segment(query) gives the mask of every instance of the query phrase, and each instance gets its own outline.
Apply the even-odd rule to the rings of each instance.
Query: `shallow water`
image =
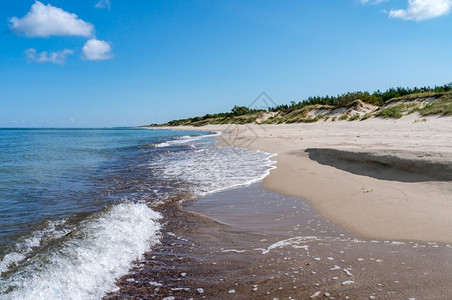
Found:
[[[129,271],[135,260],[139,259],[156,244],[160,241],[161,224],[167,222],[159,212],[166,204],[176,200],[192,199],[200,195],[251,183],[262,179],[271,168],[270,154],[257,151],[245,151],[230,147],[214,147],[211,133],[137,129],[0,129],[0,293],[4,298],[19,299],[34,299],[44,297],[48,299],[98,299],[107,293],[116,289],[115,280]]]
[[[126,299],[130,298],[161,299],[172,296],[176,299],[379,299],[450,299],[452,294],[450,283],[452,279],[452,246],[443,244],[403,241],[378,241],[357,237],[320,217],[305,200],[278,194],[261,188],[258,184],[211,194],[192,202],[185,202],[183,207],[195,214],[177,208],[164,213],[176,221],[162,229],[162,242],[140,261],[133,271],[120,279],[120,290],[109,295],[106,299]]]

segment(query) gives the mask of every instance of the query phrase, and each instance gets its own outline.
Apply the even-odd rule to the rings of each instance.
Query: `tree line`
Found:
[[[431,87],[430,86],[422,87],[406,88],[404,87],[390,88],[383,92],[378,90],[372,93],[359,91],[355,92],[350,92],[335,96],[320,96],[308,97],[308,98],[297,102],[292,100],[289,104],[284,104],[269,108],[269,111],[289,111],[301,108],[310,105],[327,105],[337,107],[342,107],[347,106],[358,99],[371,104],[380,106],[392,99],[405,96],[429,92],[439,94],[452,91],[452,82],[444,85]]]
[[[267,111],[287,113],[310,105],[326,105],[334,107],[347,107],[355,101],[360,100],[366,103],[380,106],[392,99],[402,97],[411,96],[409,95],[422,97],[431,96],[441,97],[444,93],[452,91],[452,82],[441,86],[429,87],[431,86],[409,88],[402,87],[390,88],[385,91],[376,90],[372,93],[359,91],[354,92],[350,92],[335,96],[317,96],[309,97],[298,102],[292,101],[288,104],[284,104],[273,107],[269,107]],[[171,126],[197,124],[201,125],[213,123],[229,123],[233,121],[237,123],[245,123],[249,121],[247,116],[251,116],[266,110],[261,109],[255,109],[244,106],[239,106],[235,105],[230,112],[210,114],[191,118],[174,120],[161,125]]]

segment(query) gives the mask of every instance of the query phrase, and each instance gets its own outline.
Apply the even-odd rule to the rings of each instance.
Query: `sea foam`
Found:
[[[60,238],[68,233],[67,229],[62,226],[67,221],[63,220],[52,221],[48,221],[43,229],[34,231],[31,235],[26,237],[17,243],[16,243],[14,251],[12,251],[5,255],[0,261],[0,274],[8,271],[12,267],[16,264],[25,259],[33,250],[41,245],[41,244],[48,243],[53,240]]]
[[[113,206],[105,211],[97,213],[74,228],[51,223],[44,231],[37,231],[20,244],[16,244],[16,250],[4,256],[0,262],[0,272],[6,272],[0,282],[0,295],[6,299],[99,299],[109,292],[118,290],[115,281],[130,270],[134,261],[138,260],[159,241],[161,225],[158,221],[163,217],[144,203],[124,202]],[[218,136],[220,132],[202,136],[183,136],[153,145],[164,150],[153,154],[155,159],[143,165],[152,169],[153,175],[169,183],[168,187],[156,186],[159,190],[153,202],[163,204],[166,198],[166,193],[172,194],[188,192],[198,196],[226,189],[250,184],[262,180],[274,166],[275,162],[270,159],[274,154],[231,147],[214,147],[215,142],[209,137]]]
[[[213,137],[221,135],[221,132],[216,132],[214,133],[197,136],[189,136],[189,135],[177,137],[171,140],[159,143],[154,145],[154,147],[158,148],[174,146],[198,141],[206,138]]]
[[[150,208],[144,203],[135,203],[128,202],[115,205],[109,209],[81,223],[74,232],[70,234],[62,247],[51,247],[46,251],[30,259],[30,261],[5,280],[0,283],[0,292],[5,299],[99,299],[107,293],[116,289],[115,280],[128,272],[134,261],[141,258],[143,254],[159,241],[159,234],[161,226],[158,221],[162,216]]]
[[[250,150],[228,146],[216,147],[206,147],[205,144],[200,143],[194,146],[199,148],[194,151],[173,153],[170,159],[162,163],[161,170],[161,176],[173,180],[177,180],[187,183],[192,192],[199,196],[231,188],[248,185],[260,181],[269,174],[270,170],[274,168],[274,163],[271,159],[275,154],[268,153],[257,150]]]

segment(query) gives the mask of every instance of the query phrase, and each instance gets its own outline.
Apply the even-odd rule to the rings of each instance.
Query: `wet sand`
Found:
[[[231,133],[219,137],[221,144],[260,150],[279,154],[274,158],[277,167],[263,180],[264,187],[283,194],[307,199],[322,217],[352,232],[357,236],[373,239],[389,239],[411,241],[423,241],[452,243],[452,117],[435,117],[421,118],[413,114],[397,120],[385,120],[377,118],[353,122],[344,121],[328,122],[321,121],[307,124],[251,125],[212,125],[200,127],[177,127],[172,129],[183,130],[200,130],[225,131]]]
[[[258,183],[250,186],[209,195],[192,202],[185,202],[182,209],[177,203],[162,210],[168,222],[164,228],[162,244],[146,255],[133,271],[119,280],[120,290],[105,299],[129,298],[138,299],[308,299],[449,299],[452,295],[452,247],[444,244],[392,241],[379,241],[358,238],[323,219],[314,211],[308,202],[298,198],[285,196],[262,188]]]
[[[412,117],[395,121],[373,119],[360,122],[333,122],[265,126],[251,125],[210,126],[199,128],[182,127],[177,129],[228,131],[229,135],[218,137],[222,144],[277,153],[276,168],[259,184],[212,194],[192,202],[163,207],[162,212],[168,221],[164,227],[162,244],[148,253],[132,272],[118,281],[121,289],[105,298],[160,299],[414,299],[452,299],[452,217],[452,186],[450,181],[452,126],[451,118],[428,118],[427,122],[420,122]]]

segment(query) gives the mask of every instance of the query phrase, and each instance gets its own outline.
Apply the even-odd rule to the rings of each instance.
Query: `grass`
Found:
[[[318,115],[314,117],[309,117],[303,120],[302,122],[307,123],[311,123],[316,122],[323,118],[323,115]]]
[[[258,117],[260,113],[253,113],[251,114],[238,116],[216,117],[218,116],[206,117],[198,117],[182,120],[173,121],[163,125],[176,126],[184,126],[188,125],[197,127],[206,125],[211,124],[244,124],[253,123]]]
[[[427,122],[427,119],[425,118],[421,119],[418,119],[414,121],[414,123],[423,122]]]
[[[309,123],[316,122],[323,119],[325,121],[330,120],[334,122],[338,120],[346,120],[351,121],[358,120],[362,121],[373,117],[392,118],[397,119],[417,111],[419,112],[421,116],[436,115],[452,116],[452,92],[439,92],[427,91],[429,92],[415,93],[409,95],[388,100],[384,106],[374,113],[368,113],[362,116],[348,112],[338,116],[330,116],[330,114],[334,114],[336,109],[340,107],[349,108],[360,105],[361,100],[355,100],[344,106],[334,106],[318,104],[312,104],[297,108],[293,107],[286,110],[279,110],[276,115],[265,120],[260,124],[304,123]],[[256,119],[262,118],[264,111],[250,111],[245,114],[224,113],[214,114],[210,114],[200,117],[196,117],[171,121],[161,125],[172,126],[184,125],[201,126],[211,124],[247,124],[256,122]],[[151,126],[161,126],[156,123]],[[426,100],[432,103],[426,104]]]
[[[389,118],[393,118],[398,119],[407,114],[413,113],[415,111],[419,110],[419,103],[399,103],[401,104],[397,104],[384,108],[376,113],[377,118],[378,117],[382,117],[387,119]]]
[[[360,115],[358,114],[356,114],[352,116],[348,119],[348,121],[352,121],[356,120],[360,118]]]
[[[390,107],[380,110],[382,111],[377,112],[376,116],[381,117],[383,117],[387,119],[390,118],[395,118],[397,119],[402,117],[403,116],[403,112],[401,106],[399,105],[395,105]]]
[[[308,114],[311,108],[310,106],[307,106],[302,108],[294,110],[285,114],[281,114],[278,116],[272,117],[266,120],[264,123],[269,124],[292,123],[295,123],[304,122],[309,119]]]
[[[388,104],[394,102],[396,102],[402,100],[412,100],[426,98],[438,98],[444,95],[446,93],[439,93],[431,91],[427,91],[429,92],[414,93],[414,94],[407,95],[400,97],[396,97],[389,100],[385,103]]]
[[[448,94],[440,99],[427,105],[423,108],[419,110],[419,111],[422,116],[435,115],[433,114],[448,115],[452,115],[452,95]]]
[[[339,116],[339,120],[347,120],[349,117],[349,115],[345,113],[346,114],[343,114],[340,118]]]
[[[360,118],[360,121],[363,121],[371,117],[373,115],[370,113],[368,113],[364,115]]]

